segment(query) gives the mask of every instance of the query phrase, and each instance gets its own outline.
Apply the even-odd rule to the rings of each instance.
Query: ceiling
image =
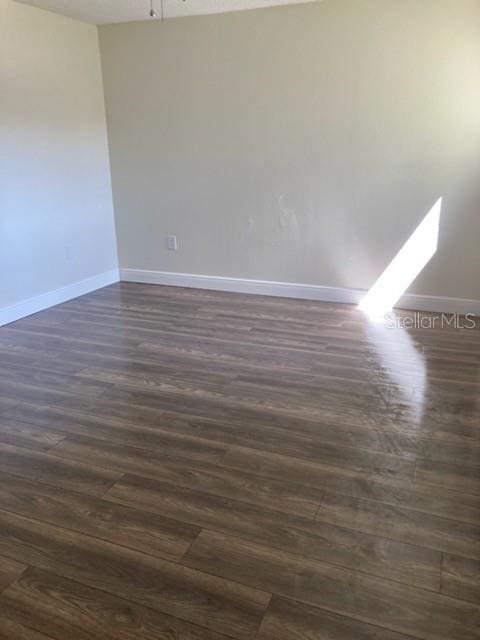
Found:
[[[144,20],[149,20],[150,0],[17,0],[17,1],[61,14],[67,16],[95,24],[103,24]],[[307,2],[314,2],[319,0],[163,0],[165,17],[167,18],[216,13],[291,4],[299,4]],[[155,10],[157,15],[156,19],[161,19],[161,0],[153,0]]]

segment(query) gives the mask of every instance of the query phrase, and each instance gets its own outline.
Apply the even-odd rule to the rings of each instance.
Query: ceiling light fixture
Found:
[[[152,18],[156,18],[156,13],[154,7],[154,0],[150,0],[150,7],[149,16]],[[161,5],[161,20],[164,21],[166,17],[165,12],[165,0],[160,0]],[[186,2],[186,0],[181,1]]]

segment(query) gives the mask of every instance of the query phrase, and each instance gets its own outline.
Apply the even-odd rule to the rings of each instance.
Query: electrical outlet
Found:
[[[169,250],[176,251],[177,249],[177,237],[174,235],[168,235],[167,238],[167,249]]]

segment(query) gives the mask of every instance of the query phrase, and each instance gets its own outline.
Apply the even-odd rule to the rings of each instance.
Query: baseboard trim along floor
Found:
[[[39,295],[20,302],[16,304],[0,309],[0,326],[2,326],[72,299],[86,294],[119,281],[119,269],[114,269],[91,277]]]
[[[366,293],[366,290],[293,283],[205,275],[134,269],[120,269],[120,277],[122,281],[185,287],[282,297],[314,300],[326,302],[358,304]],[[471,300],[465,299],[412,294],[404,294],[396,307],[421,311],[468,314],[469,313],[480,314],[480,300]]]
[[[0,327],[30,315],[117,282],[121,281],[194,288],[299,299],[303,299],[335,303],[358,304],[366,293],[366,290],[305,284],[204,275],[135,269],[115,269],[28,299],[0,310]],[[398,308],[422,311],[467,314],[480,314],[480,300],[475,300],[412,294],[404,294],[398,304]]]

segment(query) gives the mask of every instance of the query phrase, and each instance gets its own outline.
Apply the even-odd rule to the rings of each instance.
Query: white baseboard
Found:
[[[395,307],[399,309],[406,309],[419,311],[434,312],[457,314],[471,314],[480,315],[480,300],[464,299],[460,298],[446,297],[412,294],[404,294]]]
[[[98,289],[112,284],[118,282],[120,278],[118,269],[114,269],[52,291],[33,297],[11,306],[0,309],[0,326],[2,326],[51,307],[91,292]]]
[[[283,297],[304,299],[339,303],[358,304],[367,292],[366,290],[282,282],[258,280],[158,271],[131,269],[120,269],[120,277],[121,281],[205,289]],[[454,313],[471,313],[480,314],[480,300],[472,300],[411,294],[405,294],[398,303],[396,307],[424,311]]]
[[[122,281],[135,282],[224,291],[271,296],[295,298],[325,301],[351,303],[359,302],[361,298],[361,292],[351,289],[292,283],[215,276],[131,269],[120,269],[120,276]]]
[[[234,292],[252,294],[351,304],[358,304],[365,294],[366,290],[249,279],[133,269],[115,269],[26,300],[11,306],[0,309],[0,327],[14,321],[122,280],[123,281]],[[435,312],[480,314],[480,300],[474,300],[411,294],[405,294],[397,304],[398,308]]]

